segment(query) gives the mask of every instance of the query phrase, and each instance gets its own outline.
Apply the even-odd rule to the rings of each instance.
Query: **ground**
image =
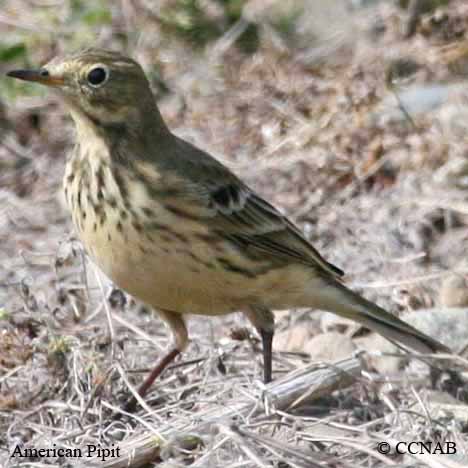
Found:
[[[56,54],[95,44],[124,51],[142,63],[152,83],[162,112],[172,130],[219,157],[250,185],[294,220],[327,259],[346,271],[346,283],[399,316],[419,315],[424,329],[459,352],[468,340],[457,321],[468,306],[468,181],[467,96],[464,90],[468,52],[468,8],[464,1],[436,2],[416,19],[394,2],[381,2],[344,11],[345,0],[315,7],[299,1],[281,2],[163,1],[157,8],[143,0],[99,3],[99,7],[73,0],[44,2],[5,0],[0,7],[0,29],[5,39],[0,46],[0,71],[39,65]],[[393,353],[394,349],[372,347],[373,334],[310,310],[278,312],[274,364],[275,378],[298,384],[290,373],[325,356],[308,344],[331,330],[330,359],[351,358],[352,349],[363,352],[351,364],[353,379],[339,379],[332,389],[304,397],[298,406],[272,397],[292,391],[274,386],[263,395],[260,342],[241,316],[190,319],[190,348],[153,388],[137,415],[110,422],[132,385],[137,386],[171,341],[167,329],[151,311],[113,287],[86,258],[75,238],[60,190],[65,157],[73,142],[73,125],[54,95],[2,76],[0,82],[0,451],[5,461],[15,447],[83,447],[87,444],[139,446],[138,439],[164,447],[151,462],[168,466],[373,466],[467,466],[466,394],[463,371],[458,377],[430,373],[428,366],[377,363],[378,349]],[[455,441],[457,455],[395,455],[396,441]],[[10,459],[5,466],[61,466],[85,461],[52,455],[38,459]],[[446,306],[461,309],[449,324],[455,333],[445,335],[436,317],[447,319]],[[392,445],[389,457],[378,453],[378,441]],[[407,30],[410,19],[418,24],[412,34]],[[223,413],[244,404],[239,413]],[[244,6],[235,16],[234,4]]]

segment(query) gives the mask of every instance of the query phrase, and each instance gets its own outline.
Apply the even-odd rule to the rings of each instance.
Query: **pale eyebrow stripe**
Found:
[[[133,62],[125,61],[117,61],[113,63],[117,65],[118,66],[124,66],[131,67],[133,64]]]

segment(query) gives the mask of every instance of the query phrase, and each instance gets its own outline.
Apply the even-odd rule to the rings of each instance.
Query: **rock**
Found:
[[[468,342],[468,308],[435,308],[433,309],[425,309],[409,312],[401,316],[401,319],[410,324],[421,331],[446,345],[455,352],[457,352],[464,348]],[[395,373],[407,364],[403,353],[401,357],[377,356],[367,356],[366,358],[369,365],[383,374],[388,374]],[[354,340],[358,347],[368,351],[379,351],[385,353],[393,353],[398,352],[398,348],[381,336],[374,333],[368,336],[359,338]]]
[[[408,116],[416,120],[421,117],[427,120],[431,119],[439,125],[443,135],[450,141],[466,141],[468,128],[468,111],[465,104],[468,96],[466,86],[460,82],[455,82],[450,84],[412,84],[405,86],[400,86],[389,90],[387,94],[368,116],[368,122],[380,125],[384,125],[393,122],[408,122]],[[452,170],[459,174],[457,184],[463,184],[466,176],[466,165],[460,162]]]
[[[455,187],[464,190],[468,190],[468,159],[464,156],[454,156],[452,157],[434,173],[434,181],[442,187]]]
[[[309,354],[313,360],[322,361],[334,361],[350,357],[356,349],[356,346],[350,338],[343,334],[335,332],[330,332],[321,334],[315,336],[305,344],[304,351]]]
[[[329,312],[323,312],[320,319],[320,324],[322,331],[327,332],[334,331],[338,331],[342,333],[347,332],[349,335],[356,331],[360,327],[355,321],[345,318],[333,313]]]
[[[383,375],[395,374],[403,367],[404,363],[403,357],[383,356],[378,356],[371,354],[365,354],[364,358],[369,368],[373,368]],[[370,335],[353,339],[358,348],[373,353],[373,352],[392,353],[397,352],[397,348],[382,336],[372,332]]]
[[[274,338],[274,349],[278,351],[295,352],[304,352],[306,343],[309,341],[312,335],[312,324],[305,322],[301,322],[288,329],[276,334]]]
[[[405,313],[401,318],[415,327],[419,330],[446,345],[455,352],[460,350],[465,347],[468,341],[468,307],[466,308],[440,308],[426,309]]]
[[[451,100],[436,113],[435,117],[440,125],[444,136],[449,139],[465,141],[467,137],[466,138],[468,127],[468,111],[466,108],[466,90],[464,93],[460,92],[454,93]]]
[[[402,121],[407,120],[407,115],[402,111],[402,107],[405,109],[406,113],[413,117],[426,114],[439,108],[446,103],[459,87],[454,85],[425,84],[425,85],[416,84],[397,91],[398,99],[394,92],[390,92],[377,107],[377,109],[369,117],[371,121],[378,122],[383,125],[389,122]]]
[[[426,407],[429,413],[434,420],[439,420],[442,418],[449,419],[452,423],[456,421],[463,427],[468,419],[468,406],[446,392],[428,389],[421,389],[420,396]]]
[[[439,293],[439,301],[441,306],[448,307],[468,307],[468,280],[462,276],[456,275],[445,278],[442,284]]]
[[[440,407],[451,405],[463,406],[464,419],[467,420],[468,414],[468,407],[464,404],[463,404],[453,396],[447,393],[438,390],[426,389],[421,389],[421,397],[426,403],[430,408],[436,409]]]

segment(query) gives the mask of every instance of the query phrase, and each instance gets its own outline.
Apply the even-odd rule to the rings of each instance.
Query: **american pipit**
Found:
[[[87,49],[76,54],[54,59],[39,70],[20,70],[9,72],[9,76],[50,86],[57,90],[67,105],[76,125],[77,143],[67,163],[64,180],[65,195],[78,233],[89,255],[117,285],[155,309],[173,331],[175,344],[141,386],[138,392],[143,395],[157,376],[188,344],[188,336],[184,318],[185,313],[212,316],[243,310],[262,337],[265,382],[270,382],[272,371],[271,354],[274,325],[272,310],[306,307],[330,311],[354,320],[392,340],[421,352],[449,351],[446,347],[345,287],[341,282],[342,271],[325,260],[308,241],[295,225],[247,186],[226,167],[208,154],[171,133],[162,118],[142,68],[133,60],[118,53],[105,50]]]

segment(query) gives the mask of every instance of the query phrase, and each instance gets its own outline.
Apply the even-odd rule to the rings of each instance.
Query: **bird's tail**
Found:
[[[322,289],[320,296],[323,307],[319,307],[344,317],[353,320],[378,333],[390,340],[418,352],[426,354],[439,352],[446,353],[453,353],[450,349],[436,340],[419,331],[414,327],[403,321],[339,283],[335,283],[334,285],[327,288]]]

